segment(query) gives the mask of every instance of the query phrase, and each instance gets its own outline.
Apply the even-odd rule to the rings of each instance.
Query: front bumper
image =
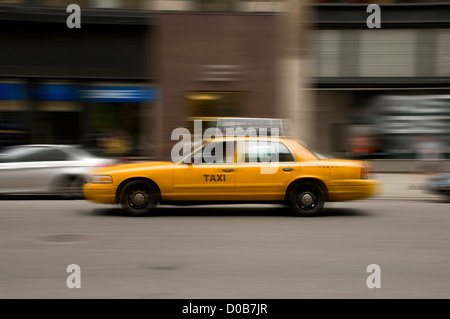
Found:
[[[83,192],[86,200],[97,203],[111,204],[115,203],[116,195],[116,188],[118,187],[111,184],[100,184],[86,183],[83,188]]]

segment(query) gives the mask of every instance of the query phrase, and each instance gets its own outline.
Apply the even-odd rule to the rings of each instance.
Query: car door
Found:
[[[183,201],[219,201],[232,200],[235,193],[235,154],[234,141],[213,141],[203,146],[199,155],[201,155],[201,161],[191,163],[191,164],[181,163],[174,165],[173,184],[173,192],[169,199]]]
[[[277,140],[268,140],[256,139],[247,141],[237,146],[236,183],[236,192],[242,200],[265,201],[276,201],[283,200],[285,186],[290,181],[298,174],[300,167],[292,153],[285,143]]]

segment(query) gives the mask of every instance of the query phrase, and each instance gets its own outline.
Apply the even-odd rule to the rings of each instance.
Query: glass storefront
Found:
[[[144,135],[149,134],[148,127],[152,125],[152,120],[147,117],[148,110],[152,108],[152,102],[156,101],[156,90],[152,88],[144,86],[123,86],[94,85],[90,86],[84,86],[79,89],[79,95],[85,106],[85,120],[83,138],[83,145],[89,149],[90,151],[103,156],[115,156],[126,157],[147,156],[150,151],[143,141],[148,141],[150,138]]]
[[[9,146],[28,143],[30,137],[30,133],[27,127],[26,119],[27,119],[26,112],[22,111],[4,110],[0,110],[0,149]],[[4,101],[0,101],[0,103]]]
[[[24,83],[18,82],[14,82],[10,83],[0,83],[0,149],[9,146],[20,144],[28,143],[30,139],[31,133],[29,129],[29,113],[27,110],[26,105],[24,100],[26,91]]]
[[[148,156],[146,148],[142,145],[141,141],[150,139],[141,136],[149,131],[144,126],[151,126],[145,115],[156,99],[156,89],[142,85],[136,86],[91,85],[67,83],[47,83],[0,83],[0,148],[7,146],[30,143],[63,144],[80,144],[99,155],[116,157],[129,156]]]
[[[139,143],[141,131],[140,119],[141,109],[145,107],[142,103],[121,102],[117,103],[100,102],[98,103],[91,103],[91,124],[84,142],[93,152],[110,156],[140,156],[140,147]]]
[[[417,159],[423,151],[424,146],[432,144],[438,157],[442,159],[450,157],[450,95],[441,92],[437,93],[435,91],[410,93],[406,92],[384,91],[386,92],[373,92],[355,114],[347,127],[348,136],[351,154],[356,157],[394,159]]]

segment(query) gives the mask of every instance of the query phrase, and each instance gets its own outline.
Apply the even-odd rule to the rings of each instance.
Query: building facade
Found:
[[[82,10],[81,29],[69,29],[66,25],[68,0],[1,0],[0,27],[9,31],[0,33],[0,145],[23,143],[77,143],[99,152],[116,156],[167,157],[173,144],[171,133],[174,128],[188,125],[189,118],[214,116],[273,117],[290,119],[297,138],[322,151],[339,155],[391,159],[410,159],[416,157],[418,141],[424,138],[437,138],[447,153],[450,145],[449,119],[450,73],[450,3],[381,3],[381,28],[369,29],[367,25],[367,3],[333,3],[286,0],[269,1],[233,0],[83,0],[78,3]]]
[[[205,117],[272,117],[276,116],[275,101],[275,65],[276,37],[274,29],[275,15],[243,15],[220,13],[213,14],[191,13],[161,13],[156,15],[159,30],[158,35],[158,81],[161,97],[160,117],[162,126],[160,132],[165,154],[170,154],[171,133],[174,128],[189,125],[186,119]]]
[[[157,91],[154,84],[154,74],[151,57],[152,22],[147,13],[88,9],[82,10],[81,28],[68,29],[66,22],[69,15],[64,6],[45,6],[45,2],[37,6],[17,4],[3,6],[0,15],[0,27],[8,32],[0,32],[0,108],[1,146],[29,143],[80,144],[95,152],[113,156],[144,156],[153,143],[147,136],[151,136],[147,122],[155,119],[144,119],[158,99]]]
[[[316,25],[311,43],[314,53],[315,67],[315,84],[317,119],[317,131],[321,147],[327,151],[338,154],[346,154],[350,153],[376,159],[415,159],[420,151],[420,146],[424,140],[432,141],[441,148],[442,156],[450,157],[450,97],[450,4],[381,4],[381,28],[368,28],[366,21],[370,13],[366,13],[367,5],[332,5],[324,4],[317,6]],[[368,147],[359,147],[363,143]]]

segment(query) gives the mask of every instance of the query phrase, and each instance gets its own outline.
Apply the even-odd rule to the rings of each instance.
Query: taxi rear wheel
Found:
[[[298,216],[314,216],[319,214],[323,207],[325,202],[325,197],[324,192],[321,186],[316,183],[312,182],[303,182],[294,187],[290,195],[289,203],[292,208],[294,214]]]
[[[143,181],[132,181],[125,185],[121,192],[120,201],[122,208],[128,213],[135,216],[142,216],[149,215],[155,207],[157,203],[157,191],[152,185],[147,182]]]

